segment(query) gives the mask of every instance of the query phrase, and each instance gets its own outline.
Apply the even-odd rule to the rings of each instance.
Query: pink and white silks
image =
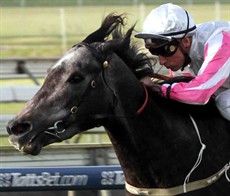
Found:
[[[181,82],[177,83],[171,85],[169,94],[171,99],[191,104],[206,104],[210,98],[214,93],[218,96],[217,90],[221,88],[225,90],[230,89],[230,23],[221,21],[214,21],[199,25],[193,37],[192,45],[189,54],[192,60],[190,66],[196,77],[188,83]],[[163,95],[166,96],[166,92],[169,85],[165,83],[162,87]]]

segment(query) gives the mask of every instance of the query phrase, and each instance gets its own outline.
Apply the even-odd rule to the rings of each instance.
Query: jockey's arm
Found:
[[[224,83],[229,76],[230,70],[230,38],[229,34],[223,32],[223,33],[216,36],[215,35],[215,39],[212,39],[206,44],[204,54],[204,61],[199,72],[197,76],[188,83],[181,82],[172,84],[173,85],[167,84],[162,85],[163,96],[179,101],[191,104],[203,104],[207,103],[210,98],[215,91]]]

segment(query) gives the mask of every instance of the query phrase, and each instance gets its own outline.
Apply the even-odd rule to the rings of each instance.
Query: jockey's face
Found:
[[[149,50],[153,55],[157,55],[159,58],[159,62],[160,64],[165,66],[167,69],[171,69],[173,71],[177,71],[181,69],[184,63],[185,59],[184,53],[189,53],[189,49],[191,44],[191,40],[189,37],[185,37],[185,38],[178,40],[178,47],[176,47],[176,50],[170,54],[169,52],[168,55],[165,55],[162,50],[158,51],[158,52],[154,50],[152,52],[150,47]]]
[[[177,71],[181,69],[184,63],[185,59],[185,58],[180,48],[180,46],[175,53],[171,56],[167,57],[161,55],[157,56],[159,57],[159,61],[160,65],[164,65],[167,69],[171,69],[173,71]]]

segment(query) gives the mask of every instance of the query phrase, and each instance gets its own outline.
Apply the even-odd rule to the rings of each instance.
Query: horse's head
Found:
[[[54,65],[49,69],[43,85],[34,97],[29,101],[24,109],[16,117],[8,123],[7,130],[10,135],[9,139],[12,144],[21,151],[25,153],[36,154],[40,152],[42,146],[69,138],[79,132],[98,125],[101,123],[98,111],[102,114],[108,113],[112,106],[110,102],[113,98],[113,92],[111,92],[104,81],[103,74],[103,63],[102,59],[98,58],[96,49],[86,44],[78,44],[71,49]],[[104,65],[107,66],[107,61],[105,61]]]
[[[148,62],[148,58],[139,54],[136,46],[130,47],[130,37],[134,27],[130,28],[127,32],[125,36],[122,35],[119,24],[123,24],[123,18],[112,14],[106,17],[101,26],[98,30],[91,34],[81,43],[76,45],[72,48],[54,65],[49,69],[43,85],[33,98],[29,101],[24,109],[12,120],[8,123],[7,128],[9,135],[9,139],[12,144],[23,153],[36,155],[40,152],[43,146],[56,142],[60,142],[73,136],[78,133],[97,126],[102,125],[107,117],[111,116],[117,100],[111,79],[112,71],[115,73],[117,80],[121,81],[128,76],[120,70],[117,76],[117,70],[123,67],[130,71],[127,66],[122,66],[122,64],[131,64],[134,66]],[[108,41],[104,39],[113,32],[113,39]],[[137,80],[133,74],[133,78]]]

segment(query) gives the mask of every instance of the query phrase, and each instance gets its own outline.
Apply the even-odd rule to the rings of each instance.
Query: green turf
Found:
[[[0,78],[0,85],[2,86],[6,86],[21,85],[34,85],[34,82],[30,79],[22,78],[24,79],[3,79],[1,80]],[[37,78],[38,82],[41,84],[43,83],[44,79],[45,78]]]
[[[0,38],[1,42],[0,57],[36,57],[59,56],[63,55],[62,41],[60,7],[56,6],[57,7],[1,7],[1,19]],[[136,30],[140,31],[142,26],[143,20],[150,11],[150,10],[159,5],[148,5],[144,6],[130,5],[91,6],[71,6],[63,7],[65,14],[65,18],[67,41],[67,48],[71,47],[74,43],[79,42],[90,33],[99,27],[103,18],[109,13],[113,12],[122,13],[127,13],[128,19],[127,27],[129,27],[137,21]],[[215,20],[215,7],[213,3],[211,4],[193,4],[195,5],[180,4],[192,14],[197,24],[205,21]],[[226,4],[221,4],[220,7],[221,11],[219,17],[223,20],[230,20],[230,3]]]
[[[25,105],[25,103],[0,103],[0,114],[15,114],[21,111]]]

